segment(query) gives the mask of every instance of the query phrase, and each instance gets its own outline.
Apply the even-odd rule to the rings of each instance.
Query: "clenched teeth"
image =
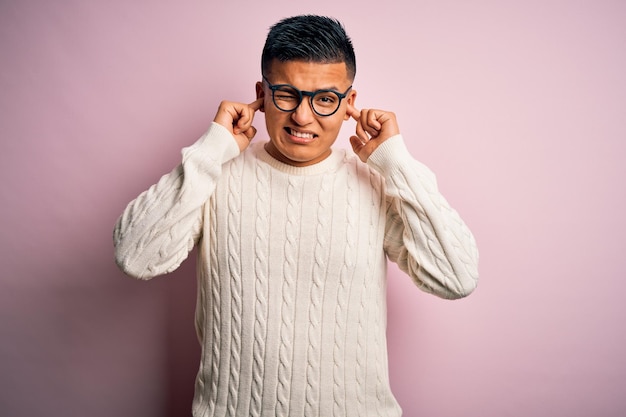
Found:
[[[299,132],[292,129],[288,129],[290,130],[290,134],[296,137],[302,138],[305,139],[313,139],[315,135],[311,133]]]

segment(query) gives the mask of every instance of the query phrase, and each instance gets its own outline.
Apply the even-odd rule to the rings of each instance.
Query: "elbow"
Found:
[[[476,269],[464,270],[455,273],[449,270],[447,274],[441,271],[436,269],[429,273],[422,269],[419,274],[415,274],[414,279],[421,289],[438,297],[443,299],[454,300],[465,298],[471,294],[476,290],[478,283],[478,273]]]
[[[158,275],[150,261],[148,253],[144,250],[137,250],[137,243],[128,239],[124,239],[120,234],[117,228],[114,232],[113,244],[114,250],[114,260],[118,268],[126,275],[132,278],[143,280],[148,280]]]
[[[473,293],[477,286],[477,282],[474,281],[473,283],[451,286],[444,286],[430,287],[422,286],[422,290],[426,292],[430,293],[440,298],[448,300],[458,300],[466,297]]]
[[[454,300],[455,299],[459,299],[467,297],[475,291],[478,285],[478,263],[477,260],[474,262],[465,264],[461,267],[456,269],[452,276],[448,278],[446,287],[448,294],[446,298]]]
[[[120,217],[113,231],[114,260],[118,268],[126,275],[132,278],[143,280],[147,280],[157,275],[152,273],[148,262],[145,262],[145,257],[137,250],[138,242],[127,237],[123,231],[121,224],[123,217]]]
[[[125,274],[130,277],[141,280],[147,280],[170,273],[176,269],[187,257],[187,252],[180,253],[179,256],[166,258],[153,251],[148,250],[140,251],[133,251],[125,250],[121,245],[115,247],[115,262],[120,270]]]
[[[130,256],[129,252],[123,248],[123,245],[116,245],[115,248],[114,259],[117,266],[124,274],[132,278],[143,280],[147,280],[156,276],[146,262],[144,262],[141,256]]]
[[[478,276],[469,276],[462,280],[457,281],[457,285],[451,286],[446,289],[446,294],[442,297],[447,299],[454,300],[461,299],[466,297],[473,293],[476,289],[478,284]]]
[[[151,278],[151,276],[147,275],[143,269],[135,262],[130,262],[128,258],[116,252],[115,257],[115,262],[119,269],[126,275],[133,278],[141,280],[146,280]]]
[[[476,252],[474,257],[465,258],[459,262],[449,263],[450,267],[447,271],[447,273],[443,273],[443,280],[441,281],[444,285],[446,292],[444,298],[453,300],[465,298],[474,292],[478,285],[479,274],[478,271],[478,256]]]

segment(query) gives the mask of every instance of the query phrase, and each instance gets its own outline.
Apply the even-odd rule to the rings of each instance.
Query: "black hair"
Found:
[[[273,25],[270,29],[263,49],[261,63],[263,74],[268,74],[271,63],[275,58],[281,62],[294,61],[300,61],[324,63],[345,63],[349,80],[354,80],[356,72],[356,60],[352,43],[343,26],[338,20],[330,17],[311,15],[301,15],[286,18]]]

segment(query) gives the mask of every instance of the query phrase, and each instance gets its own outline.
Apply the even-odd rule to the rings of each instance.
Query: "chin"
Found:
[[[298,166],[302,166],[311,165],[324,159],[330,154],[330,150],[322,152],[317,152],[312,149],[307,149],[308,145],[292,145],[286,148],[280,148],[278,149],[285,162],[291,165]]]

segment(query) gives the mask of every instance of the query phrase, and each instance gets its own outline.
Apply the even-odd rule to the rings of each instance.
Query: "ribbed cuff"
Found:
[[[390,178],[399,171],[406,170],[409,166],[411,170],[421,178],[427,178],[431,181],[435,181],[435,177],[432,171],[425,165],[414,159],[407,148],[402,136],[399,134],[388,139],[384,142],[372,153],[366,163],[371,166],[379,172],[386,178]]]
[[[378,146],[368,159],[366,163],[374,168],[386,177],[388,177],[394,171],[407,164],[412,158],[404,142],[402,135],[398,134],[391,137]]]
[[[236,141],[227,128],[213,121],[212,124],[203,136],[190,146],[182,149],[183,159],[183,163],[187,161],[193,154],[196,159],[199,153],[200,158],[210,160],[220,165],[239,155],[240,151]]]

